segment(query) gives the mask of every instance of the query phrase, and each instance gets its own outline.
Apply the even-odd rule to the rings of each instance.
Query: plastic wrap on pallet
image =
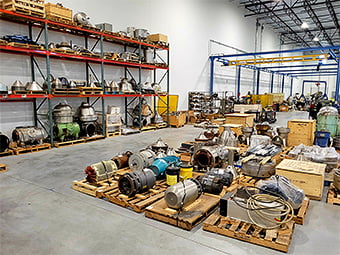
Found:
[[[261,189],[261,193],[267,193],[271,195],[274,193],[278,196],[282,198],[291,204],[294,209],[296,209],[300,208],[303,201],[305,197],[305,195],[304,191],[293,184],[289,181],[289,179],[283,176],[277,175],[273,175],[275,176],[271,176],[269,180],[263,180],[259,181],[257,186]]]
[[[271,138],[269,136],[261,135],[252,135],[250,139],[250,144],[249,149],[250,149],[262,144],[266,145],[270,144],[270,142]]]
[[[247,154],[254,154],[257,156],[273,156],[281,152],[282,151],[281,147],[274,145],[267,145],[261,144],[247,150]]]
[[[299,160],[310,161],[318,163],[322,163],[327,164],[326,172],[332,169],[337,167],[338,162],[340,162],[340,154],[336,151],[334,147],[320,147],[315,145],[313,146],[308,146],[301,144],[293,148],[288,154],[288,156],[294,158],[298,158]]]

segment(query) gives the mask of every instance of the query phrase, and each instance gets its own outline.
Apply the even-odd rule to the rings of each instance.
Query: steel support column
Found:
[[[211,60],[210,65],[210,90],[209,88],[210,93],[213,93],[214,83],[214,63],[215,59],[212,57],[210,57],[210,62]]]
[[[259,94],[260,80],[260,70],[257,70],[257,74],[256,87],[256,94],[258,95]]]
[[[293,82],[294,78],[292,77],[291,76],[290,87],[290,96],[292,96],[293,92]]]
[[[337,74],[335,88],[335,100],[338,101],[339,101],[339,95],[340,79],[340,61],[338,61],[338,65]],[[340,59],[340,54],[338,56]]]
[[[241,66],[237,66],[237,98],[241,97],[240,96],[240,91],[241,81],[240,83],[241,75]]]
[[[285,93],[284,92],[285,83],[284,85],[285,82],[285,76],[282,76],[282,80],[281,89],[281,93]]]
[[[273,93],[274,81],[274,72],[271,73],[270,86],[270,93]]]

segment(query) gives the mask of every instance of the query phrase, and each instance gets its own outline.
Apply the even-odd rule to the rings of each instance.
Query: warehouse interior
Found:
[[[172,0],[79,1],[61,0],[0,0],[0,218],[0,254],[294,254],[340,254],[340,92],[340,2],[335,0]]]

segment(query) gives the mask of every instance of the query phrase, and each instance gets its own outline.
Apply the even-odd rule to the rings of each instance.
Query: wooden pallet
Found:
[[[109,137],[114,137],[121,136],[121,130],[113,132],[107,132],[106,135],[107,139]]]
[[[76,23],[72,21],[72,18],[71,20],[64,18],[53,15],[46,15],[46,19],[60,23],[69,25],[76,26]]]
[[[303,226],[306,215],[306,211],[307,212],[309,206],[310,200],[309,198],[305,197],[304,201],[302,203],[301,207],[298,209],[294,211],[294,216],[293,221],[298,224]]]
[[[8,45],[8,42],[5,40],[0,39],[0,45]]]
[[[281,153],[279,153],[272,157],[276,162],[276,164],[278,164],[284,159],[289,159],[288,153],[295,147],[293,146],[289,146],[291,147],[285,147]]]
[[[161,122],[163,123],[151,124],[149,125],[152,126],[158,129],[165,128],[168,126],[167,123],[168,122]]]
[[[327,196],[327,203],[334,205],[340,205],[340,191],[337,191],[334,186],[333,183],[332,183],[329,188]]]
[[[4,0],[2,4],[2,8],[6,10],[13,11],[22,14],[36,17],[43,18],[45,17],[45,12],[44,1],[30,0]]]
[[[75,51],[70,49],[65,50],[67,49],[53,48],[48,49],[53,52],[64,54],[68,54],[75,55]]]
[[[102,88],[100,87],[79,87],[80,93],[82,95],[102,95],[103,93]]]
[[[57,95],[78,95],[80,94],[80,90],[77,88],[68,88],[58,89],[54,88],[56,89],[52,89],[52,94]]]
[[[130,197],[120,193],[118,186],[118,182],[110,187],[102,191],[98,191],[97,197],[102,197],[108,201],[123,207],[126,208],[130,208],[134,211],[139,213],[143,212],[146,208],[164,197],[164,194],[168,186],[166,184],[164,180],[160,180],[162,181],[157,181],[154,187],[143,193]]]
[[[183,125],[175,124],[177,125],[173,124],[171,124],[168,126],[175,128],[179,128],[184,127],[184,123]]]
[[[14,151],[12,149],[8,149],[5,151],[0,153],[0,157],[2,157],[14,155]]]
[[[40,151],[47,150],[51,149],[51,144],[47,143],[44,143],[44,144],[32,146],[22,147],[12,148],[12,151],[13,149],[15,155],[19,155],[29,153],[36,152]]]
[[[292,220],[283,227],[279,229],[268,230],[260,228],[255,225],[226,217],[220,215],[218,210],[208,218],[203,224],[203,230],[226,236],[262,246],[285,252],[287,252],[293,235],[295,224]]]
[[[106,137],[102,135],[95,135],[90,137],[85,137],[84,140],[85,138],[85,142],[90,142],[103,139]]]
[[[254,177],[241,174],[238,179],[238,181],[239,185],[244,186],[253,186],[251,187],[257,186],[258,182],[261,180],[265,180],[265,178],[258,178]]]
[[[215,210],[219,203],[220,197],[221,196],[204,193],[196,201],[189,205],[184,208],[180,211],[174,209],[168,208],[165,199],[162,199],[157,202],[146,208],[145,212],[145,216],[149,218],[155,219],[178,227],[183,229],[190,230],[199,224],[204,220]]]
[[[31,49],[40,50],[44,50],[44,47],[40,45],[29,44],[25,43],[14,42],[11,42],[7,43],[9,46],[22,48]]]
[[[98,58],[100,58],[102,57],[98,54],[96,54],[88,52],[81,52],[77,54],[84,57]]]
[[[73,146],[71,145],[81,144],[85,143],[85,139],[76,139],[78,140],[74,140],[62,142],[56,142],[55,141],[54,146],[58,148],[60,147]]]
[[[45,91],[35,91],[19,90],[15,90],[11,92],[15,95],[45,95],[48,93]]]
[[[0,163],[0,172],[6,172],[7,170],[7,165],[3,164]]]
[[[82,181],[73,181],[72,183],[72,187],[73,189],[86,194],[96,197],[100,198],[104,197],[102,195],[105,190],[111,188],[111,186],[117,186],[118,184],[118,180],[121,176],[130,171],[132,171],[128,168],[122,168],[124,169],[119,169],[114,176],[108,179],[95,183],[90,183],[86,181],[86,179],[80,180]]]

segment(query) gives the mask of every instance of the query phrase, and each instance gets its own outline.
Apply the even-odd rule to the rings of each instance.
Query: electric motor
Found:
[[[164,175],[167,168],[170,164],[175,163],[179,163],[180,161],[179,157],[175,156],[165,156],[167,157],[157,158],[156,158],[150,168],[154,173],[156,177],[156,178],[162,175]]]
[[[223,188],[223,183],[222,179],[213,175],[205,174],[201,179],[200,177],[200,181],[202,185],[203,191],[208,193],[215,194],[220,194]]]
[[[44,139],[46,138],[42,128],[32,126],[30,127],[17,127],[13,130],[12,134],[12,138],[14,142],[15,142],[20,146],[31,145],[38,144],[42,144]]]
[[[93,164],[85,168],[85,174],[87,174],[86,180],[90,183],[92,183],[100,181],[111,178],[115,173],[118,169],[114,161],[110,160],[108,161],[102,161],[98,163]]]
[[[220,152],[219,149],[220,149],[218,145],[213,145],[215,146],[204,146],[199,149],[194,153],[193,158],[193,165],[197,165],[201,168],[212,168],[218,166],[221,162]]]
[[[214,176],[220,178],[224,186],[229,187],[233,181],[234,176],[232,172],[231,171],[227,169],[214,168],[207,172],[207,176],[208,175]]]
[[[3,152],[7,150],[9,146],[10,142],[9,138],[5,135],[0,132],[0,152]]]
[[[130,151],[125,151],[127,152],[117,155],[110,160],[113,160],[115,162],[118,168],[119,169],[124,168],[129,166],[128,162],[130,157],[133,153]]]
[[[169,187],[167,189],[165,193],[165,200],[169,208],[178,209],[180,209],[190,204],[200,197],[202,193],[202,186],[200,182],[195,179],[188,179],[181,182],[180,182]]]
[[[135,171],[127,173],[119,179],[119,181],[118,186],[121,193],[130,197],[147,190],[152,188],[155,184],[156,182],[156,178],[153,173],[152,170],[146,168],[140,171]]]
[[[129,159],[129,165],[130,169],[134,171],[139,170],[143,170],[141,169],[147,168],[152,165],[156,156],[156,154],[150,149],[147,149],[143,150],[138,153],[133,154]]]

